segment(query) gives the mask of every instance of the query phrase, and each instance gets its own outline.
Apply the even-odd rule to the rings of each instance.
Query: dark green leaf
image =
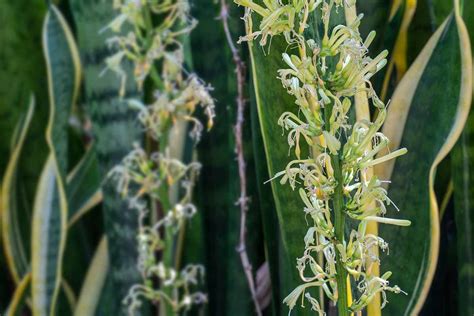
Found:
[[[209,298],[208,311],[209,315],[253,315],[255,310],[239,254],[236,249],[239,243],[240,217],[240,208],[236,203],[240,195],[240,182],[235,152],[234,129],[237,108],[236,107],[237,86],[234,62],[224,34],[222,21],[216,19],[220,11],[220,7],[203,0],[194,1],[193,16],[199,20],[198,26],[191,34],[194,68],[198,75],[213,86],[212,96],[216,99],[216,120],[213,129],[204,136],[198,147],[198,159],[203,165],[196,193],[197,204],[203,220],[203,231],[206,250],[205,258]],[[254,275],[263,261],[263,251],[261,241],[261,228],[258,198],[255,185],[255,176],[250,130],[249,112],[247,107],[244,126],[244,153],[247,166],[247,189],[250,199],[247,220],[247,237],[246,244]],[[241,18],[242,10],[228,0],[230,11],[229,22],[232,35],[235,42],[243,31]],[[196,225],[194,218],[189,225]],[[244,49],[242,57],[246,58]]]
[[[132,149],[133,142],[140,142],[142,131],[137,119],[137,113],[129,107],[125,99],[130,98],[140,98],[134,81],[131,66],[124,70],[129,74],[124,99],[119,98],[120,79],[111,72],[107,72],[100,76],[106,66],[104,60],[114,53],[106,43],[107,38],[113,35],[109,31],[99,32],[119,13],[114,11],[112,1],[87,0],[73,0],[70,5],[75,19],[81,56],[84,67],[86,112],[91,116],[96,151],[101,178],[106,179],[109,171],[121,161]],[[121,303],[132,285],[141,282],[141,277],[136,267],[136,262],[138,255],[136,238],[137,234],[138,216],[135,210],[129,209],[128,202],[122,199],[116,190],[115,183],[107,179],[102,185],[105,228],[108,240],[109,252],[111,258],[110,275],[111,287],[107,286],[110,304],[99,304],[100,312],[106,315],[123,315],[127,313],[126,306]]]
[[[23,119],[21,119],[17,127],[17,130],[13,138],[12,147],[12,153],[2,183],[2,234],[3,244],[8,266],[13,279],[17,284],[20,280],[27,272],[29,268],[29,261],[26,253],[25,246],[26,241],[23,237],[20,230],[20,225],[17,189],[17,171],[19,159],[22,152],[29,127],[32,120],[35,107],[35,101],[32,96],[28,110]]]
[[[474,211],[472,201],[474,197],[474,187],[473,183],[474,171],[474,114],[471,112],[465,129],[452,154],[455,210],[455,219],[458,243],[457,247],[458,273],[458,301],[459,315],[469,315],[474,314],[474,248],[472,244],[474,237],[473,227],[474,223]]]
[[[43,133],[47,118],[47,90],[44,84],[46,75],[41,46],[41,27],[46,9],[45,0],[19,0],[17,1],[0,1],[0,22],[4,26],[0,28],[0,80],[1,84],[0,89],[0,134],[3,140],[0,146],[0,175],[4,175],[10,154],[10,141],[16,125],[22,114],[26,112],[24,105],[28,103],[31,94],[35,94],[38,106],[35,116],[30,128],[30,132],[25,145],[34,155],[23,155],[19,162],[18,180],[16,186],[17,214],[19,219],[26,219],[21,221],[18,228],[24,240],[25,253],[29,253],[31,206],[37,181],[47,153],[47,148]],[[0,297],[7,298],[11,295],[13,289],[4,255],[0,257],[0,285]],[[0,308],[3,309],[7,307],[8,299],[1,299]]]
[[[451,160],[453,167],[452,171],[454,187],[454,214],[457,233],[457,261],[458,283],[458,315],[469,315],[474,314],[474,250],[473,246],[474,238],[474,233],[473,229],[474,221],[474,210],[473,206],[474,192],[474,118],[474,112],[472,107],[464,131],[455,147],[453,151]],[[465,5],[463,15],[470,33],[471,45],[474,39],[474,34],[471,29],[474,25],[474,7],[469,2]]]
[[[95,147],[90,147],[84,156],[72,172],[68,175],[67,192],[69,207],[68,221],[70,226],[76,221],[86,212],[98,203],[102,198],[102,194],[100,189],[101,181]]]
[[[395,162],[388,194],[401,211],[399,215],[393,208],[388,212],[387,217],[402,217],[411,220],[412,227],[398,227],[386,225],[379,225],[380,234],[390,245],[390,255],[382,258],[382,271],[393,271],[390,283],[399,285],[409,295],[389,295],[390,304],[385,309],[389,315],[406,315],[419,312],[427,296],[435,271],[439,248],[439,219],[438,208],[434,191],[434,179],[437,166],[450,150],[459,135],[464,123],[470,105],[471,61],[466,52],[466,33],[461,20],[451,16],[448,20],[432,38],[399,85],[392,98],[392,102],[383,132],[398,146],[407,148],[409,153]],[[401,138],[395,137],[386,131],[392,126],[396,130],[404,131]],[[385,178],[390,177],[390,172],[381,176]],[[420,66],[426,62],[426,67]],[[398,105],[404,104],[404,108]]]
[[[78,92],[80,73],[80,68],[77,51],[72,34],[65,20],[57,8],[51,5],[44,23],[43,34],[43,48],[47,66],[50,103],[50,113],[46,137],[50,150],[50,154],[41,174],[35,198],[32,225],[32,260],[31,264],[32,278],[31,284],[32,292],[32,305],[33,313],[37,315],[55,315],[57,303],[62,276],[62,262],[66,240],[66,228],[68,209],[65,185],[68,165],[67,155],[68,143],[68,128],[67,124],[70,112]]]

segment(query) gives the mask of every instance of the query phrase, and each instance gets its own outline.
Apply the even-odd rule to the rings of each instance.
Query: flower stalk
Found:
[[[128,99],[129,106],[136,110],[149,144],[145,150],[137,143],[134,149],[109,174],[117,182],[117,189],[129,202],[130,208],[139,211],[139,225],[138,246],[139,252],[138,267],[143,277],[143,283],[133,286],[124,300],[131,315],[135,314],[145,299],[157,304],[161,313],[178,315],[190,309],[193,305],[205,303],[208,297],[198,289],[204,274],[204,267],[198,264],[191,264],[181,267],[181,251],[183,247],[185,223],[196,214],[197,209],[192,202],[192,191],[201,166],[198,161],[184,162],[171,148],[176,141],[170,142],[172,131],[184,126],[190,130],[188,138],[197,144],[204,126],[194,115],[200,107],[208,117],[208,129],[212,127],[214,112],[214,102],[209,93],[209,88],[194,74],[190,74],[185,68],[182,36],[188,34],[197,23],[189,14],[190,9],[187,0],[114,0],[114,7],[120,14],[103,30],[115,33],[108,41],[115,54],[108,58],[106,71],[114,71],[120,79],[122,96],[127,78],[122,68],[125,62],[134,66],[134,80],[140,89],[148,82],[153,91],[151,101],[146,103],[138,99]],[[131,31],[121,36],[120,29],[125,25]]]
[[[383,157],[379,153],[388,146],[389,140],[379,131],[385,119],[387,109],[373,89],[370,78],[386,65],[388,52],[384,51],[371,59],[368,49],[376,34],[372,31],[364,41],[359,32],[362,15],[358,16],[345,25],[330,26],[332,12],[339,8],[346,9],[354,6],[356,1],[328,0],[296,0],[286,3],[276,0],[271,0],[258,4],[250,0],[234,0],[247,8],[245,18],[248,30],[242,41],[252,41],[259,39],[260,46],[266,46],[272,37],[281,36],[288,43],[288,51],[282,55],[282,63],[277,75],[284,89],[295,98],[296,111],[282,113],[277,123],[288,133],[288,145],[294,152],[296,159],[288,162],[285,169],[275,175],[271,180],[279,178],[281,184],[289,184],[293,190],[297,188],[304,206],[303,215],[312,221],[304,238],[305,250],[302,257],[297,259],[297,267],[303,284],[299,286],[285,298],[284,302],[293,310],[299,297],[311,303],[311,308],[320,315],[324,315],[323,305],[313,297],[312,288],[319,287],[331,301],[337,304],[339,315],[347,315],[361,312],[376,296],[381,295],[386,304],[386,291],[397,293],[403,292],[397,286],[390,286],[388,279],[392,274],[388,271],[380,277],[372,273],[380,264],[377,250],[386,251],[389,245],[380,237],[367,232],[368,222],[374,222],[404,226],[410,225],[410,221],[386,218],[387,206],[398,210],[388,197],[380,179],[374,175],[371,168],[375,165],[400,156],[407,152],[404,148]],[[362,93],[366,94],[377,114],[373,120],[369,117],[349,120],[349,112],[355,101]],[[324,28],[320,43],[305,35],[309,15],[320,17],[318,21]],[[348,284],[354,285],[359,293],[349,302]],[[347,236],[347,217],[358,222],[357,228],[352,228]],[[307,157],[301,157],[303,145],[310,149]],[[253,24],[257,20],[259,24],[258,30],[253,30]],[[257,19],[252,19],[252,14],[257,15]]]
[[[344,200],[342,182],[343,184],[342,172],[340,164],[340,159],[338,155],[331,155],[331,161],[334,171],[334,176],[338,184],[335,188],[333,203],[334,217],[335,245],[337,248],[337,245],[344,244],[345,217],[344,206]],[[347,281],[347,272],[342,262],[341,254],[336,251],[336,275],[337,279],[338,307],[338,315],[344,316],[348,315]]]

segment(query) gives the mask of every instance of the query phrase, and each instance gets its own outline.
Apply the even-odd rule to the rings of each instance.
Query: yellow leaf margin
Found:
[[[107,247],[107,240],[105,236],[101,240],[91,263],[81,290],[79,298],[74,314],[76,316],[94,316],[98,305],[102,290],[104,286],[106,279],[109,266],[109,259]]]
[[[54,5],[50,5],[43,27],[43,46],[46,63],[48,82],[48,89],[50,101],[50,113],[49,120],[46,132],[46,139],[50,149],[50,153],[42,173],[40,179],[34,205],[35,213],[38,208],[45,207],[44,203],[49,203],[43,199],[52,193],[47,190],[51,190],[54,186],[51,181],[56,181],[58,191],[60,200],[61,224],[61,236],[57,267],[57,275],[55,287],[52,296],[49,314],[53,316],[61,284],[62,264],[62,259],[64,252],[66,241],[68,206],[64,180],[58,165],[58,158],[54,149],[55,145],[52,139],[52,132],[56,107],[54,95],[54,91],[49,48],[47,27],[52,13],[58,19],[64,32],[74,65],[74,83],[71,107],[75,103],[79,90],[81,74],[81,68],[78,50],[72,33],[66,21],[59,10]],[[46,281],[44,274],[45,268],[42,264],[42,258],[45,254],[42,251],[41,243],[47,242],[44,237],[43,232],[43,220],[42,216],[34,216],[32,230],[32,255],[31,264],[32,274],[31,283],[33,302],[33,315],[44,315],[44,285]]]
[[[468,32],[460,13],[459,0],[455,0],[454,17],[458,29],[461,58],[461,83],[457,114],[452,128],[445,142],[435,158],[430,169],[428,183],[429,189],[431,229],[430,256],[428,262],[428,268],[422,283],[420,294],[416,299],[411,315],[418,315],[421,310],[426,299],[434,277],[439,253],[440,230],[438,205],[434,189],[436,168],[452,149],[462,132],[468,116],[472,99],[472,64],[471,47]],[[448,18],[437,30],[408,71],[394,93],[385,124],[382,132],[391,140],[390,149],[393,150],[399,147],[407,117],[417,86],[427,65],[435,47],[447,25]],[[382,179],[390,179],[395,162],[392,160],[376,168],[376,172]]]
[[[14,178],[20,156],[33,115],[35,107],[35,100],[32,95],[30,102],[23,124],[20,131],[18,141],[14,148],[8,163],[2,184],[2,197],[1,206],[2,228],[2,238],[7,265],[15,284],[19,284],[23,276],[19,273],[15,260],[27,260],[25,254],[22,254],[24,258],[14,258],[12,246],[13,242],[11,238],[12,236],[12,228],[10,224],[10,218],[13,211],[10,202],[11,191],[14,184]]]

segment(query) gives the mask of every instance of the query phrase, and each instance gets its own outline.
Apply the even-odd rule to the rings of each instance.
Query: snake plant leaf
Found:
[[[12,277],[16,283],[20,282],[19,278],[25,276],[29,269],[29,261],[25,252],[25,242],[18,227],[20,223],[18,218],[19,214],[16,206],[17,200],[16,188],[15,183],[16,171],[19,159],[22,152],[30,124],[32,120],[35,107],[35,100],[32,96],[29,107],[22,120],[18,123],[18,127],[13,140],[13,148],[11,157],[7,167],[2,185],[2,191],[5,197],[2,201],[2,237],[8,264]],[[97,173],[97,164],[94,153],[89,150],[81,162],[68,177],[69,181],[68,188],[68,197],[71,208],[71,213],[75,214],[70,221],[70,225],[81,215],[100,200],[99,179]]]
[[[452,2],[448,1],[438,0],[435,0],[431,1],[427,1],[426,4],[428,6],[427,11],[430,12],[430,18],[432,25],[439,26],[437,25],[443,24],[442,23],[447,16],[451,13],[452,9]]]
[[[137,113],[129,107],[126,98],[142,98],[137,89],[133,77],[132,67],[125,67],[124,70],[128,77],[124,99],[119,97],[120,79],[111,72],[103,72],[106,65],[104,60],[115,52],[106,43],[107,38],[111,36],[110,32],[101,30],[113,20],[117,13],[113,8],[113,1],[91,0],[72,0],[70,4],[76,26],[81,56],[84,67],[85,109],[91,119],[101,179],[108,179],[102,183],[104,220],[108,243],[108,249],[110,257],[115,259],[110,264],[110,277],[112,284],[108,293],[111,297],[107,301],[112,304],[99,304],[102,313],[108,315],[123,315],[127,313],[126,306],[120,303],[127,294],[131,286],[142,281],[135,262],[138,257],[136,237],[138,232],[138,217],[136,211],[129,209],[128,204],[117,192],[115,183],[108,178],[109,171],[120,162],[133,148],[133,143],[141,139],[142,131],[137,119]]]
[[[53,156],[50,155],[44,168],[39,181],[34,206],[32,234],[32,285],[33,311],[34,315],[54,315],[61,279],[62,267],[62,257],[64,252],[66,233],[67,202],[65,196],[64,187],[61,187],[57,180],[59,176]]]
[[[6,316],[19,316],[24,315],[24,307],[26,307],[28,298],[31,281],[31,273],[27,273],[21,280],[18,284],[15,290],[11,301],[5,313]],[[62,280],[62,285],[63,291],[68,298],[70,305],[71,306],[75,305],[75,299],[74,294],[66,281]]]
[[[249,315],[256,314],[239,254],[236,249],[239,243],[240,217],[240,208],[236,203],[240,195],[240,182],[235,150],[234,127],[237,109],[236,105],[237,87],[235,67],[226,39],[221,20],[214,19],[219,15],[220,5],[212,5],[206,0],[197,0],[194,5],[192,15],[200,21],[197,27],[191,34],[191,42],[194,69],[201,78],[213,86],[212,96],[216,101],[216,121],[211,131],[204,134],[197,148],[199,160],[203,166],[197,186],[195,197],[202,218],[205,249],[206,277],[209,298],[208,311],[209,315]],[[249,198],[249,209],[247,215],[247,226],[246,250],[250,259],[254,276],[258,268],[264,260],[260,218],[259,202],[256,194],[253,156],[250,131],[249,108],[248,102],[245,116],[243,142],[246,165],[247,191]],[[244,32],[240,18],[244,11],[230,1],[226,1],[229,7],[229,22],[231,37],[236,41],[239,35]],[[193,218],[188,227],[192,230],[186,234],[190,239],[198,235],[198,218]],[[196,258],[199,254],[194,251],[185,256]],[[246,49],[241,49],[241,57],[245,59]]]
[[[296,157],[288,157],[288,146],[277,122],[282,112],[294,110],[294,101],[281,86],[280,82],[276,78],[277,70],[281,68],[282,60],[281,53],[286,51],[287,45],[283,39],[275,37],[272,41],[271,51],[267,54],[255,43],[249,43],[256,104],[257,104],[258,114],[270,177],[286,167],[286,162]],[[272,180],[271,185],[273,194],[284,246],[288,251],[289,257],[294,259],[300,256],[304,249],[302,232],[305,231],[306,224],[303,216],[297,216],[302,208],[295,196],[294,192],[287,186],[283,186]],[[288,272],[295,283],[298,279],[296,270]],[[258,26],[258,21],[253,23]],[[274,76],[268,74],[276,74]]]
[[[457,232],[457,236],[458,296],[459,303],[458,305],[459,315],[469,315],[474,314],[474,251],[472,244],[474,237],[472,229],[474,222],[474,213],[471,202],[474,197],[474,188],[472,184],[474,173],[474,159],[473,155],[474,151],[474,116],[472,110],[461,137],[455,147],[452,154],[454,196],[455,218]]]
[[[68,311],[71,315],[75,309],[77,299],[76,298],[74,291],[68,282],[63,278],[61,281],[61,294],[63,294],[68,305]],[[59,308],[57,313],[61,313],[61,310],[60,312]]]
[[[88,211],[102,201],[102,192],[100,188],[101,182],[98,163],[95,149],[92,145],[86,152],[81,160],[72,171],[68,174],[67,181],[67,196],[69,205],[68,224],[70,226],[74,224],[78,220]]]
[[[18,164],[30,124],[32,120],[35,107],[35,98],[31,97],[28,109],[23,119],[19,121],[16,134],[13,140],[13,148],[11,156],[6,169],[2,184],[2,203],[1,207],[2,229],[2,234],[3,244],[9,270],[14,281],[18,283],[28,271],[29,267],[29,262],[24,245],[25,241],[22,236],[19,227],[19,214],[17,206],[16,181]]]
[[[473,190],[474,172],[474,113],[472,105],[471,110],[464,130],[459,140],[454,149],[451,157],[454,199],[454,210],[456,230],[457,248],[458,288],[458,302],[457,306],[459,315],[469,315],[474,314],[474,250],[472,246],[474,239],[474,232],[472,228],[474,224],[474,213],[473,204],[474,194]],[[474,6],[464,5],[464,9],[463,16],[466,22],[467,28],[472,30],[474,23]],[[471,44],[474,39],[474,33],[470,32]]]
[[[453,1],[433,0],[428,1],[417,1],[415,12],[408,30],[407,41],[407,50],[406,52],[408,64],[412,63],[418,55],[431,36],[452,12],[453,5]]]
[[[363,38],[365,38],[372,31],[376,31],[377,35],[371,45],[371,50],[381,51],[380,46],[384,35],[387,22],[389,18],[390,6],[390,1],[367,0],[365,1],[356,2],[356,6],[358,14],[364,14],[363,22],[360,26],[360,31]]]
[[[256,177],[257,184],[258,200],[261,211],[263,230],[264,234],[266,258],[269,264],[270,273],[272,288],[272,315],[287,315],[287,308],[281,303],[291,290],[291,275],[286,272],[294,269],[294,264],[291,262],[286,249],[283,245],[280,229],[271,187],[265,182],[270,178],[266,159],[257,110],[255,95],[252,90],[251,111],[252,137],[254,150]]]
[[[96,314],[100,300],[101,293],[104,287],[109,267],[109,260],[107,248],[107,239],[103,236],[95,253],[92,261],[90,265],[80,293],[79,299],[74,312],[74,315],[79,316],[92,316]]]
[[[74,103],[78,92],[80,75],[80,68],[77,50],[72,34],[63,16],[54,5],[50,5],[43,27],[43,48],[47,67],[50,104],[50,113],[46,136],[50,151],[49,156],[41,174],[36,194],[33,212],[31,244],[32,245],[31,268],[32,309],[34,315],[54,315],[60,288],[62,276],[62,261],[66,240],[68,208],[66,193],[66,175],[68,166],[67,155],[68,143],[67,145],[68,134],[67,125],[69,114]]]
[[[376,79],[383,75],[382,85],[376,80],[375,84],[376,89],[380,91],[380,96],[384,101],[392,93],[395,86],[401,79],[407,70],[408,60],[407,52],[408,48],[408,40],[409,28],[416,10],[417,4],[417,0],[401,0],[399,1],[393,1],[388,19],[388,23],[383,36],[383,47],[378,47],[381,49],[388,49],[390,52],[390,58],[387,66]]]
[[[24,112],[24,108],[18,105],[28,103],[31,93],[35,95],[37,104],[47,104],[47,90],[44,85],[44,80],[46,73],[41,50],[41,27],[47,8],[44,0],[19,0],[17,1],[0,1],[0,20],[3,26],[0,30],[0,80],[0,91],[0,134],[4,140],[12,139],[12,134],[16,124]],[[24,159],[21,164],[22,176],[25,180],[24,185],[29,196],[35,189],[36,183],[47,152],[43,135],[47,114],[47,107],[38,107],[35,112],[36,119],[32,123],[31,127],[32,134],[27,141],[27,145],[36,155]],[[3,141],[0,145],[0,169],[2,173],[6,170],[10,152],[9,141]]]
[[[381,270],[394,272],[390,283],[399,285],[409,295],[389,295],[390,302],[384,312],[390,315],[415,315],[420,312],[429,290],[435,272],[439,248],[439,220],[438,207],[434,190],[434,178],[438,164],[449,152],[460,135],[469,111],[472,91],[472,66],[470,45],[466,27],[459,13],[457,1],[455,11],[439,28],[429,41],[403,78],[393,95],[383,132],[391,141],[391,150],[403,147],[408,148],[408,155],[383,165],[375,170],[381,179],[390,179],[389,195],[401,211],[400,215],[393,209],[388,211],[388,217],[402,217],[411,220],[412,227],[402,228],[386,225],[379,226],[381,236],[391,244],[390,256],[383,256]]]
[[[0,1],[0,21],[4,27],[0,28],[0,96],[0,134],[3,140],[0,144],[0,172],[2,177],[5,173],[11,154],[10,140],[16,125],[25,111],[25,107],[20,105],[28,104],[30,95],[34,93],[37,104],[47,104],[47,89],[45,89],[44,80],[46,73],[41,48],[41,27],[47,6],[44,0],[19,0],[17,1]],[[20,232],[23,239],[24,250],[28,261],[29,253],[30,225],[29,220],[22,220],[31,218],[31,206],[38,178],[47,155],[47,148],[43,133],[47,119],[47,106],[38,106],[35,111],[35,118],[32,122],[25,146],[33,155],[23,156],[18,163],[18,176],[20,180],[16,182],[15,193],[17,201],[13,215],[21,220],[16,228]],[[0,256],[0,284],[4,285],[16,283],[11,274],[5,256]],[[7,286],[1,286],[0,291],[0,309],[7,309],[8,297],[12,294]],[[0,192],[0,200],[13,197],[4,197]],[[9,250],[1,250],[2,254]]]
[[[43,32],[43,48],[47,66],[49,96],[50,98],[50,114],[46,134],[46,138],[51,151],[52,157],[57,167],[57,171],[61,177],[62,186],[64,185],[68,166],[67,160],[68,146],[68,122],[72,107],[75,103],[79,89],[81,73],[81,69],[79,55],[74,38],[65,19],[57,8],[53,5],[51,5],[45,20]]]
[[[396,17],[390,17],[390,11],[393,1],[365,0],[367,1],[356,1],[356,10],[358,14],[364,14],[363,20],[359,28],[362,38],[366,38],[370,32],[375,31],[376,35],[370,46],[370,52],[380,52],[387,48],[392,53],[397,38],[397,34],[400,29],[403,14],[401,9],[399,7]],[[370,79],[376,92],[379,92],[382,88],[384,81],[384,76],[387,72],[387,68],[383,68]]]
[[[18,316],[22,315],[23,308],[26,302],[31,281],[31,273],[27,273],[21,280],[18,284],[16,288],[11,301],[5,314],[5,315],[10,316]]]
[[[19,219],[20,214],[16,205],[18,196],[17,197],[15,183],[18,164],[24,150],[26,138],[33,117],[35,106],[35,99],[31,97],[29,107],[23,118],[18,122],[18,126],[12,141],[12,154],[6,170],[2,185],[2,191],[5,197],[2,201],[2,235],[8,266],[10,269],[12,277],[16,283],[20,282],[20,277],[23,277],[29,271],[29,256],[26,254],[25,247],[29,241],[25,240],[19,229],[20,222]],[[69,181],[68,186],[68,199],[71,206],[71,213],[74,214],[69,222],[70,225],[89,209],[100,201],[100,192],[99,188],[100,180],[97,174],[97,164],[94,152],[88,151],[81,162],[68,176]]]

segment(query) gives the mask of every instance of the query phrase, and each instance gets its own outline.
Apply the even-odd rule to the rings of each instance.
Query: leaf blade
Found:
[[[454,198],[454,217],[456,229],[457,256],[458,282],[457,280],[458,289],[457,293],[458,297],[458,314],[463,315],[469,315],[474,313],[474,274],[473,270],[474,264],[474,253],[471,245],[474,239],[474,234],[472,230],[472,226],[474,222],[473,217],[472,200],[474,196],[472,192],[473,187],[472,182],[474,157],[472,156],[473,150],[474,109],[471,104],[471,110],[464,131],[454,149],[451,157],[452,171],[452,179]],[[469,28],[474,24],[474,7],[468,5],[464,5],[463,15]],[[474,38],[474,33],[470,33],[471,43]]]
[[[27,273],[21,280],[18,285],[14,292],[13,297],[8,307],[6,314],[8,316],[17,316],[21,315],[21,309],[26,300],[26,299],[31,281],[31,273]]]
[[[434,179],[436,167],[452,148],[464,125],[470,105],[472,77],[472,65],[469,42],[464,24],[456,8],[455,12],[440,28],[433,36],[415,63],[402,80],[393,97],[394,108],[390,108],[383,131],[393,141],[392,148],[407,147],[409,152],[406,156],[378,169],[382,179],[392,178],[388,193],[402,211],[403,216],[411,220],[413,224],[411,228],[400,229],[396,227],[381,226],[381,235],[390,242],[400,258],[396,260],[389,258],[382,260],[384,269],[394,272],[391,281],[410,293],[408,297],[398,296],[391,298],[392,303],[387,306],[388,313],[403,315],[419,313],[427,296],[435,272],[439,243],[439,224],[438,207],[434,191]],[[403,135],[394,133],[394,123],[404,127]],[[448,84],[452,85],[447,89],[433,89],[433,86]],[[397,108],[406,118],[395,120]],[[400,103],[407,107],[401,110]]]
[[[34,315],[54,315],[62,279],[62,261],[65,249],[67,228],[68,204],[65,187],[68,164],[67,156],[68,148],[68,133],[67,124],[72,107],[76,100],[80,82],[80,66],[77,49],[71,32],[66,21],[60,12],[54,5],[50,5],[43,26],[43,49],[47,67],[48,83],[48,89],[50,100],[50,114],[46,134],[46,138],[50,152],[40,177],[34,203],[32,225],[31,271],[32,275],[31,285],[32,291],[32,309]]]
[[[66,223],[63,210],[65,203],[65,195],[60,193],[60,189],[56,180],[58,176],[54,161],[51,154],[50,155],[41,174],[35,199],[32,226],[32,259],[31,263],[32,267],[32,298],[33,304],[32,309],[34,315],[53,315],[59,291],[61,276],[61,262],[65,244]]]
[[[21,154],[26,137],[33,115],[35,107],[35,98],[31,97],[29,106],[25,117],[19,125],[19,134],[16,140],[14,140],[15,145],[6,169],[2,184],[2,235],[3,245],[9,269],[13,279],[17,284],[24,275],[28,269],[29,264],[26,258],[25,248],[21,239],[18,235],[18,222],[16,204],[15,178],[18,166],[18,161]]]
[[[238,252],[240,221],[240,208],[236,203],[240,195],[240,181],[236,159],[234,126],[236,119],[236,108],[237,84],[234,61],[229,49],[221,20],[214,19],[219,13],[220,5],[208,5],[207,0],[198,0],[192,15],[200,21],[196,29],[191,33],[193,60],[193,67],[202,79],[213,86],[212,96],[216,99],[216,115],[218,119],[210,132],[205,134],[197,147],[199,160],[203,164],[196,190],[196,204],[201,213],[188,224],[186,252],[193,246],[190,241],[200,235],[200,230],[196,222],[202,218],[205,253],[203,257],[207,271],[214,271],[206,274],[209,302],[207,309],[210,315],[249,315],[255,313],[255,309],[242,263]],[[249,103],[246,103],[246,110],[244,115],[243,150],[246,163],[247,193],[249,199],[246,223],[246,250],[251,261],[253,276],[263,259],[260,224],[260,210],[254,182],[252,181],[254,164],[250,139]],[[231,36],[236,39],[243,29],[239,16],[243,13],[242,9],[228,1],[228,19]],[[193,256],[198,259],[199,252],[193,250],[186,257]],[[245,61],[245,51],[241,50],[239,55]]]
[[[96,314],[97,306],[100,301],[100,295],[105,284],[106,279],[109,266],[109,260],[107,248],[107,240],[104,236],[100,242],[95,253],[84,281],[76,307],[73,315],[80,316],[92,316]]]
[[[99,167],[94,145],[92,145],[87,151],[77,165],[69,174],[67,178],[67,194],[69,206],[68,222],[68,226],[72,226],[77,221],[87,212],[102,201],[101,180],[99,172]]]
[[[110,1],[81,1],[75,0],[70,2],[72,11],[76,24],[81,56],[84,63],[85,109],[91,119],[100,176],[108,181],[102,182],[104,223],[108,242],[108,250],[111,258],[120,258],[111,262],[109,279],[110,285],[105,288],[102,297],[104,303],[99,304],[101,312],[108,315],[127,315],[126,305],[116,303],[125,298],[131,286],[142,282],[142,277],[137,269],[136,260],[138,254],[136,237],[138,233],[138,215],[136,211],[129,209],[128,202],[122,198],[116,189],[116,184],[108,178],[109,171],[121,162],[124,157],[133,149],[133,143],[142,140],[142,128],[138,123],[136,111],[130,108],[126,99],[141,98],[141,94],[137,89],[136,84],[133,79],[133,68],[127,65],[124,70],[128,77],[124,99],[119,96],[120,80],[110,71],[103,73],[105,66],[104,59],[115,52],[105,43],[111,32],[99,32],[114,19],[117,13]]]

